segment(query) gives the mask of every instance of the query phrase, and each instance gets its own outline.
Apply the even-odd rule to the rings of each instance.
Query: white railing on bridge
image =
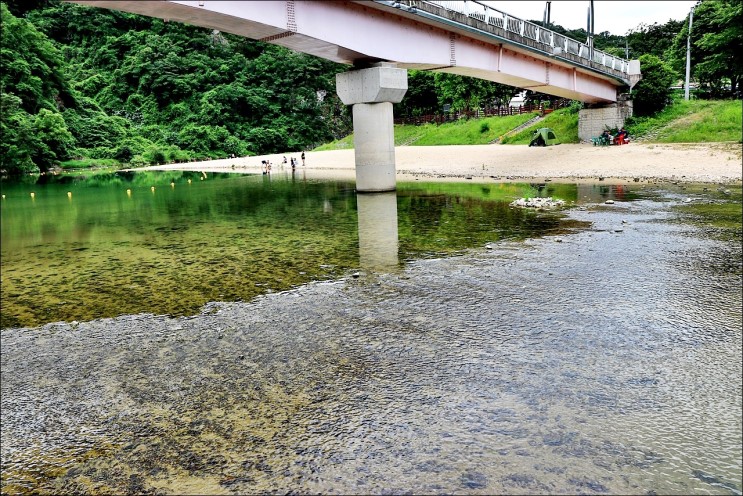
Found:
[[[533,40],[550,47],[548,53],[552,55],[561,52],[578,56],[587,62],[591,61],[591,49],[588,44],[577,41],[533,23],[515,17],[475,0],[450,1],[416,0],[410,4],[421,3],[432,4],[450,11],[459,13],[528,39]],[[592,60],[595,65],[599,65],[612,70],[618,71],[628,76],[629,61],[614,56],[594,48]]]

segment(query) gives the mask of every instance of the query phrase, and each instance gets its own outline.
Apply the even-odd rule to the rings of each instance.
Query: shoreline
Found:
[[[572,182],[616,181],[621,182],[650,182],[663,181],[721,183],[739,183],[743,180],[742,149],[740,143],[720,143],[662,144],[631,143],[623,146],[596,147],[590,144],[564,144],[547,147],[529,147],[525,145],[480,145],[402,146],[394,148],[398,181],[412,181],[424,179],[439,181],[507,182],[537,180],[568,180]],[[154,166],[124,170],[131,171],[154,170],[195,170],[209,172],[261,173],[261,160],[269,160],[273,165],[273,174],[280,173],[291,174],[291,168],[281,164],[284,156],[299,158],[300,152],[294,152]],[[306,152],[306,166],[298,165],[295,173],[319,179],[355,180],[354,149]]]

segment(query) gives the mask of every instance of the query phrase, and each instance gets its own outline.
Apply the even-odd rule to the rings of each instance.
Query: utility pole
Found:
[[[589,59],[591,63],[593,62],[594,50],[593,44],[594,30],[594,4],[593,0],[590,0],[587,18],[587,24],[588,40],[587,42],[589,50]]]
[[[690,11],[689,22],[689,30],[687,40],[686,66],[685,85],[685,100],[688,101],[689,99],[690,87],[689,89],[690,81],[690,45],[691,35],[693,16],[695,6],[692,6]]]
[[[625,59],[629,60],[629,56],[628,39],[628,34],[625,38]]]

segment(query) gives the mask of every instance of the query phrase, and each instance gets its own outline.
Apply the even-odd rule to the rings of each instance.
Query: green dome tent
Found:
[[[535,131],[529,144],[529,146],[546,146],[559,144],[556,136],[554,132],[551,128],[540,128]]]

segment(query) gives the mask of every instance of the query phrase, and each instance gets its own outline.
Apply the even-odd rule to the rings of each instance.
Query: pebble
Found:
[[[544,198],[521,198],[514,201],[509,204],[513,207],[538,208],[548,208],[559,207],[563,206],[565,202],[559,199],[554,199],[551,197]]]

